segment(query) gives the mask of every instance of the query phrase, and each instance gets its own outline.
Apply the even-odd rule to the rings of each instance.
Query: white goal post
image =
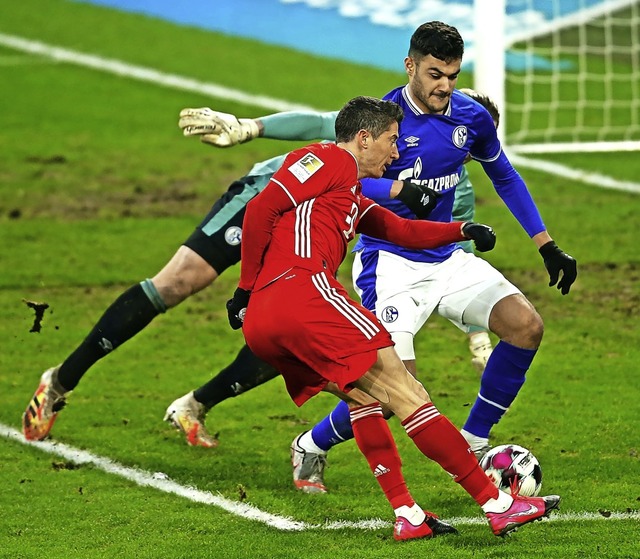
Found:
[[[628,151],[640,150],[640,0],[474,0],[474,88],[494,98],[502,113],[500,137],[509,152],[520,154],[575,152]]]

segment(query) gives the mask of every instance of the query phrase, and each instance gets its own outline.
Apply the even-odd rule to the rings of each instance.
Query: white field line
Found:
[[[83,53],[11,35],[0,33],[0,45],[20,51],[42,56],[58,61],[77,65],[166,87],[208,95],[214,98],[229,100],[263,108],[273,112],[303,110],[317,111],[313,107],[260,95],[255,95],[213,83],[203,82],[179,75],[169,74],[150,68],[132,65],[122,61]],[[640,184],[621,181],[593,173],[541,161],[519,158],[523,166],[589,184],[606,188],[636,193],[640,193]]]
[[[124,466],[110,459],[57,442],[44,441],[40,442],[31,442],[26,440],[22,433],[0,422],[0,436],[63,458],[75,464],[89,464],[109,474],[115,475],[144,487],[149,487],[187,499],[194,502],[217,507],[231,514],[250,520],[258,521],[283,531],[301,531],[313,529],[333,530],[346,529],[371,530],[391,529],[391,522],[377,518],[354,521],[339,520],[320,524],[313,524],[265,512],[251,505],[230,500],[220,495],[216,495],[174,482],[164,473],[153,473],[138,469]],[[622,520],[635,519],[640,521],[640,510],[629,512],[612,512],[606,516],[600,513],[556,513],[545,522]],[[486,524],[486,519],[480,515],[476,517],[464,517],[446,518],[455,526]]]
[[[234,101],[266,109],[272,111],[319,110],[308,106],[265,96],[250,94],[242,91],[212,83],[203,82],[183,76],[165,73],[151,68],[132,65],[122,61],[83,53],[15,36],[0,33],[0,45],[21,51],[50,58],[57,61],[78,65],[109,73],[155,84],[171,88],[209,95],[216,98]]]
[[[594,172],[581,170],[557,163],[553,162],[524,157],[522,155],[510,153],[506,149],[509,159],[516,168],[527,168],[547,173],[553,175],[565,178],[571,181],[577,181],[594,186],[602,188],[640,194],[640,183],[619,180]]]

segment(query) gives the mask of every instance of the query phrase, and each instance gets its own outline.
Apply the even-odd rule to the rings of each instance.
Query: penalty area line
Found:
[[[368,530],[389,529],[393,524],[389,521],[376,518],[356,521],[339,520],[316,524],[300,521],[287,517],[265,512],[252,505],[237,502],[218,495],[172,481],[166,474],[159,472],[154,473],[122,465],[110,459],[58,442],[46,441],[34,442],[26,440],[22,433],[0,422],[0,436],[53,455],[59,456],[76,464],[89,464],[109,474],[118,476],[143,487],[148,487],[184,498],[194,502],[217,507],[229,513],[246,519],[260,522],[283,531],[300,531],[317,529],[326,530],[338,530],[347,529]],[[640,520],[640,511],[629,511],[625,512],[606,512],[602,513],[580,512],[556,513],[542,521],[546,522],[573,522],[627,520],[631,519]],[[486,517],[480,515],[476,517],[461,517],[447,518],[447,521],[456,526],[486,525]]]

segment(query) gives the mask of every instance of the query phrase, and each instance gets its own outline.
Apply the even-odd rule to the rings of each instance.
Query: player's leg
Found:
[[[292,459],[294,485],[301,491],[310,493],[319,492],[327,492],[323,474],[327,461],[327,454],[335,446],[350,440],[354,437],[351,419],[348,407],[342,400],[331,412],[321,420],[310,430],[304,432],[295,437],[290,447]],[[413,335],[407,332],[392,332],[391,336],[395,344],[396,351],[411,357],[403,362],[408,371],[416,377],[416,365],[413,347]],[[393,415],[391,411],[383,407],[383,412],[386,419]]]
[[[543,333],[543,325],[542,320],[529,301],[519,293],[500,298],[499,290],[493,289],[481,296],[471,305],[471,312],[484,301],[491,309],[489,319],[489,327],[500,339],[490,356],[481,378],[480,390],[463,428],[463,433],[479,458],[489,447],[488,440],[491,429],[501,418],[513,402],[525,382],[527,372],[531,365],[541,341]]]
[[[421,273],[405,261],[385,252],[366,253],[358,252],[355,256],[352,271],[355,290],[361,298],[365,307],[375,310],[377,316],[391,336],[395,344],[396,351],[401,357],[407,369],[415,376],[417,371],[413,341],[414,335],[424,323],[436,304],[435,299],[425,299]],[[324,468],[327,452],[336,445],[354,438],[347,408],[342,404],[338,404],[331,413],[315,425],[312,429],[297,436],[291,446],[292,455],[298,458],[292,464],[300,464],[303,457],[311,463],[320,465]],[[296,487],[304,491],[310,492],[309,480],[304,475],[313,475],[314,480],[326,490],[322,477],[317,469],[294,467],[293,476]],[[393,274],[396,279],[388,282],[378,280],[388,274]],[[385,417],[390,417],[391,411],[384,409]],[[385,287],[392,284],[392,288]]]
[[[353,438],[353,432],[348,404],[341,400],[334,409],[311,429],[301,433],[294,438],[290,446],[291,461],[294,486],[299,490],[306,493],[325,493],[327,490],[324,479],[324,472],[327,462],[326,458],[328,451],[336,445]]]
[[[241,349],[232,363],[203,385],[172,402],[166,411],[164,419],[184,433],[189,445],[211,448],[218,446],[218,434],[210,435],[205,426],[205,418],[209,411],[217,404],[227,399],[244,393],[278,376],[279,372],[273,367],[255,356],[251,350],[245,344]]]
[[[243,331],[248,344],[257,355],[267,360],[283,372],[286,387],[292,399],[298,406],[324,388],[351,400],[355,410],[361,411],[355,423],[362,423],[356,438],[372,469],[378,473],[378,481],[398,516],[395,537],[401,539],[431,536],[435,529],[430,528],[425,512],[417,506],[408,491],[402,475],[400,459],[380,406],[369,396],[353,388],[347,397],[343,392],[350,382],[358,378],[376,359],[378,348],[392,345],[389,335],[371,313],[350,299],[346,291],[336,280],[323,272],[311,273],[298,269],[286,278],[273,282],[269,286],[254,293],[245,316]],[[305,313],[291,313],[289,309],[305,303]],[[380,431],[371,437],[368,426],[378,424]],[[290,305],[284,308],[281,302],[286,297]],[[429,514],[429,522],[436,523],[437,519]],[[373,404],[377,410],[363,411]],[[409,517],[415,525],[404,525]],[[385,471],[376,470],[382,461]],[[362,348],[354,354],[354,348]]]
[[[462,432],[479,459],[490,448],[488,440],[491,428],[498,422],[514,400],[525,381],[525,375],[539,346],[543,330],[542,321],[533,307],[515,286],[483,259],[459,251],[441,264],[439,281],[448,286],[448,291],[443,296],[438,307],[438,313],[464,329],[471,325],[477,325],[492,331],[501,339],[492,352],[482,375],[479,394],[464,426]],[[468,282],[468,278],[473,278],[473,283]]]
[[[213,282],[224,269],[239,259],[239,247],[235,247],[236,256],[226,254],[212,246],[211,238],[219,242],[220,233],[217,238],[207,234],[203,228],[213,220],[218,213],[237,192],[245,189],[243,181],[232,184],[229,190],[214,206],[200,226],[156,276],[133,286],[119,296],[107,309],[81,344],[58,366],[47,370],[42,376],[38,387],[23,416],[23,430],[25,437],[31,440],[40,440],[48,435],[60,409],[65,405],[67,396],[76,386],[92,365],[141,331],[157,316]]]
[[[28,440],[40,440],[48,436],[59,411],[65,406],[67,396],[77,385],[83,376],[94,364],[143,330],[154,318],[214,281],[217,274],[203,259],[186,247],[181,247],[159,274],[131,287],[119,296],[106,310],[83,341],[59,366],[49,369],[42,375],[39,386],[23,415],[23,433]],[[161,288],[170,285],[171,278],[181,278],[170,290]],[[165,299],[164,293],[169,293],[168,304]]]
[[[234,361],[202,386],[185,394],[171,403],[167,408],[164,419],[170,423],[185,435],[189,444],[211,448],[218,445],[217,437],[208,433],[205,424],[206,415],[211,408],[226,399],[247,391],[277,376],[276,370],[259,359],[245,346],[237,355]],[[246,204],[259,192],[254,177],[245,177],[231,184],[229,189],[214,205],[209,213],[187,241],[184,244],[196,253],[220,274],[228,268],[240,261],[242,228]],[[165,286],[168,293],[179,284],[179,278],[175,278]]]
[[[407,371],[392,347],[378,349],[378,359],[371,369],[353,384],[359,389],[380,402],[384,402],[399,418],[407,433],[419,450],[426,456],[436,462],[460,484],[485,512],[495,535],[503,535],[520,525],[543,517],[558,506],[560,498],[556,496],[537,498],[512,497],[498,490],[480,467],[467,442],[453,424],[437,410],[423,386]],[[376,411],[374,406],[360,407],[362,415],[377,418],[375,423],[368,424],[366,432],[374,445],[376,436],[386,425],[380,410]],[[354,430],[358,441],[358,429],[354,423]],[[380,472],[386,468],[382,461]]]
[[[330,385],[326,389],[347,401],[356,442],[360,451],[365,457],[373,474],[394,511],[396,519],[394,526],[394,539],[403,540],[430,537],[458,532],[454,527],[442,521],[434,514],[418,505],[408,489],[402,471],[402,464],[395,441],[389,428],[380,403],[370,396],[357,388],[351,389],[347,395]]]

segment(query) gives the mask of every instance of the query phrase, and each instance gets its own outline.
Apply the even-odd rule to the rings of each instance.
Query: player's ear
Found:
[[[409,77],[413,76],[413,75],[415,71],[415,65],[414,60],[410,57],[406,57],[404,60],[405,69],[407,74]]]
[[[368,131],[363,129],[362,129],[358,132],[358,136],[359,144],[365,149],[369,148],[368,147],[370,135]]]

